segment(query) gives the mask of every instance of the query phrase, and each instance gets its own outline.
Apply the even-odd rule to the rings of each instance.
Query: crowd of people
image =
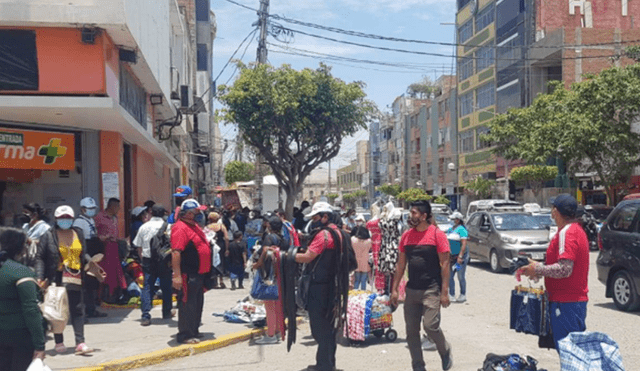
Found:
[[[153,298],[157,295],[162,298],[162,319],[178,318],[177,341],[182,344],[199,343],[205,290],[227,288],[227,278],[231,290],[242,290],[249,268],[270,279],[283,293],[285,256],[292,251],[298,251],[292,258],[303,266],[300,280],[308,277],[305,295],[299,305],[308,312],[312,335],[318,344],[316,362],[309,370],[335,370],[336,338],[343,325],[349,289],[366,290],[390,295],[390,305],[395,308],[403,300],[407,339],[413,371],[426,370],[422,350],[438,350],[444,371],[453,366],[452,348],[440,326],[441,310],[453,302],[467,301],[465,273],[468,262],[467,233],[462,215],[456,212],[451,215],[453,227],[446,231],[438,229],[428,201],[411,203],[408,227],[403,229],[393,204],[372,207],[372,218],[368,221],[351,209],[342,215],[326,202],[317,202],[312,206],[306,201],[294,209],[293,220],[289,221],[282,209],[262,214],[259,210],[239,209],[218,209],[197,203],[189,186],[180,186],[173,195],[176,207],[172,211],[150,200],[132,209],[129,240],[121,240],[117,217],[121,201],[112,197],[102,211],[91,197],[81,199],[78,215],[70,204],[55,208],[52,223],[47,223],[47,212],[36,203],[24,204],[23,228],[0,228],[0,370],[25,370],[33,358],[44,358],[46,324],[38,307],[43,292],[54,284],[66,289],[75,344],[75,354],[88,354],[94,350],[85,342],[84,325],[88,318],[108,316],[97,309],[101,302],[121,303],[138,291],[142,326],[152,325],[151,311]],[[577,204],[571,196],[556,197],[552,214],[561,231],[550,244],[546,264],[534,263],[521,268],[521,273],[532,278],[545,277],[552,311],[551,323],[555,344],[572,331],[584,331],[587,299],[588,244],[581,228],[576,227],[574,219]],[[285,305],[281,294],[277,299],[264,301],[267,318],[267,331],[257,344],[277,344],[286,336]],[[57,330],[53,335],[57,353],[67,353],[63,334]],[[459,294],[456,298],[455,277],[459,278]],[[173,307],[174,295],[177,302],[177,314]],[[351,267],[350,248],[355,259]],[[427,336],[421,340],[421,326]]]

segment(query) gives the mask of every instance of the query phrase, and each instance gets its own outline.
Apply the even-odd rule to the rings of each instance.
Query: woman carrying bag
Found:
[[[81,229],[72,227],[74,216],[74,210],[69,206],[65,205],[57,208],[54,213],[56,225],[52,233],[44,236],[51,237],[40,241],[51,246],[57,247],[59,254],[59,266],[55,281],[58,286],[66,287],[69,304],[69,309],[72,325],[74,330],[76,346],[75,355],[83,355],[94,351],[86,345],[84,335],[85,307],[82,292],[83,284],[85,280],[85,266],[93,272],[99,271],[98,265],[88,255],[84,236]],[[67,349],[64,344],[63,333],[54,333],[56,353],[65,353]],[[104,279],[104,272],[98,279]]]
[[[18,229],[8,228],[0,228],[0,371],[23,371],[28,368],[33,359],[45,359],[45,335],[42,315],[38,307],[37,296],[38,288],[32,271],[27,267],[17,262],[26,251],[27,236]]]

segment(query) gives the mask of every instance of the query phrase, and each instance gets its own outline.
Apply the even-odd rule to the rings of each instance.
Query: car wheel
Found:
[[[626,271],[617,271],[615,274],[611,282],[614,303],[618,309],[625,311],[632,311],[636,309],[640,306],[640,301],[638,298],[638,294],[630,277]]]
[[[501,273],[503,269],[500,264],[498,255],[496,250],[492,249],[490,253],[490,260],[489,258],[490,267],[491,271],[495,273]]]

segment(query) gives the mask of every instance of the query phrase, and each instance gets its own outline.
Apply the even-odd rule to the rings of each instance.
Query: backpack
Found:
[[[483,367],[477,371],[494,371],[498,370],[507,371],[545,371],[537,369],[537,360],[528,356],[523,358],[517,354],[501,355],[497,355],[492,353],[488,353],[483,363]]]
[[[150,241],[151,259],[153,267],[158,268],[167,267],[168,269],[171,258],[171,244],[170,237],[165,233],[168,225],[166,221],[156,235],[152,237]]]

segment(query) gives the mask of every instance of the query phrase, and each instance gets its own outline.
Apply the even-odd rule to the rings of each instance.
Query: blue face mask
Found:
[[[57,219],[56,222],[59,228],[60,227],[62,229],[67,230],[71,228],[73,224],[73,219]]]
[[[95,216],[97,214],[97,210],[94,208],[90,208],[92,209],[86,209],[86,216],[91,218]]]

